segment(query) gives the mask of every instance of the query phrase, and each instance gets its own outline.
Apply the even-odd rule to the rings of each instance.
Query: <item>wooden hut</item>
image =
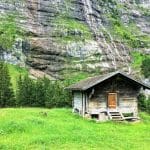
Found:
[[[105,75],[93,77],[86,79],[68,87],[67,89],[71,90],[73,95],[73,112],[76,112],[83,116],[93,118],[95,118],[102,121],[110,119],[115,120],[134,119],[138,117],[138,105],[137,98],[142,88],[143,89],[150,89],[150,86],[146,85],[143,83],[137,80],[122,72],[117,71],[117,72],[110,73]]]

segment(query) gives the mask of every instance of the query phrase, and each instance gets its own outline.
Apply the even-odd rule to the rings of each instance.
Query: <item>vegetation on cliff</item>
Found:
[[[30,18],[24,18],[28,24],[30,19],[31,23],[27,28],[27,34],[21,38],[27,38],[25,36],[29,36],[29,44],[28,42],[21,48],[23,53],[25,48],[27,50],[26,55],[27,59],[26,62],[34,68],[39,69],[57,78],[65,80],[63,81],[46,81],[50,84],[46,85],[44,79],[37,79],[37,81],[33,81],[32,79],[28,78],[26,69],[21,69],[18,67],[12,65],[8,65],[11,77],[11,82],[16,92],[17,88],[16,104],[20,106],[44,106],[51,107],[70,106],[70,101],[65,99],[69,95],[64,91],[64,87],[87,77],[99,74],[103,71],[110,71],[117,67],[125,69],[121,66],[126,64],[126,68],[131,66],[143,74],[146,78],[149,77],[149,61],[150,57],[143,53],[142,49],[149,48],[150,36],[143,32],[137,24],[135,15],[144,19],[148,16],[149,11],[146,13],[142,8],[137,5],[126,3],[120,3],[116,0],[106,1],[86,1],[90,3],[77,3],[75,4],[71,1],[66,0],[62,3],[54,3],[48,6],[48,10],[54,15],[51,16],[47,13],[43,14],[47,8],[43,8],[38,12],[37,8],[41,5],[39,4],[32,5],[26,13],[31,15]],[[1,21],[0,24],[0,51],[6,51],[11,50],[17,38],[21,36],[22,32],[20,29],[21,21],[18,25],[18,20],[13,13],[6,15],[0,16]],[[127,17],[126,21],[122,19],[125,10]],[[130,7],[138,10],[138,12],[133,12],[129,10]],[[57,10],[53,10],[52,6],[56,6]],[[132,57],[132,62],[130,63],[128,58]],[[19,81],[17,79],[20,75],[23,74]],[[62,9],[58,8],[62,5]],[[60,74],[62,78],[58,78]],[[52,92],[54,88],[56,92]],[[45,90],[46,86],[50,88],[46,89]],[[43,90],[49,91],[47,93]],[[142,16],[144,13],[146,16]],[[39,23],[37,28],[37,23]],[[38,28],[40,23],[40,28]]]
[[[150,55],[147,55],[142,53],[138,51],[132,51],[131,54],[133,60],[132,63],[132,67],[135,69],[140,71],[142,75],[143,74],[147,79],[149,76],[150,70],[149,66],[150,66],[149,64],[150,60]]]
[[[1,49],[6,50],[4,51],[11,49],[12,47],[15,42],[16,38],[20,37],[21,33],[20,27],[18,27],[18,24],[17,26],[15,15],[11,14],[6,15],[0,16],[0,21],[1,19],[0,24],[0,45]]]
[[[144,59],[141,66],[142,70],[143,75],[144,73],[145,78],[149,78],[150,76],[150,57],[148,57]]]
[[[107,3],[109,13],[106,14],[106,18],[107,16],[109,20],[109,29],[113,37],[119,41],[123,42],[125,44],[131,48],[149,48],[150,46],[150,37],[149,35],[142,32],[141,30],[142,29],[138,27],[136,21],[131,17],[125,18],[128,20],[123,20],[122,17],[124,11],[128,14],[132,12],[129,12],[127,5],[126,5],[123,3],[119,3],[114,0]],[[132,8],[136,9],[135,8],[139,11],[144,10],[140,6],[140,8],[136,6]],[[110,4],[111,2],[111,6]]]
[[[52,34],[57,37],[58,42],[66,43],[67,42],[74,42],[83,41],[84,43],[84,40],[91,40],[93,37],[92,32],[91,32],[89,27],[83,22],[80,21],[76,19],[70,18],[69,16],[65,15],[61,15],[56,17],[53,23],[57,25],[58,31],[57,28],[55,32],[55,29]]]

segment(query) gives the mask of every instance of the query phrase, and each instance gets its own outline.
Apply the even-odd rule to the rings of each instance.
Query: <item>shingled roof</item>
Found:
[[[146,89],[150,89],[150,86],[145,84],[140,81],[137,80],[132,77],[131,77],[128,75],[122,72],[118,71],[115,72],[103,75],[92,77],[86,79],[81,81],[66,88],[67,89],[69,89],[73,91],[76,90],[84,91],[104,81],[108,79],[117,75],[120,75],[127,78],[137,84]]]

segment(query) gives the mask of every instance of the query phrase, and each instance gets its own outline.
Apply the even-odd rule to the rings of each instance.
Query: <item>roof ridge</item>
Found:
[[[95,76],[91,77],[89,77],[78,82],[72,85],[71,85],[65,89],[78,90],[83,90],[83,91],[88,89],[108,79],[118,74],[120,74],[125,77],[131,80],[132,80],[138,84],[146,88],[150,89],[150,86],[145,84],[146,83],[142,83],[142,81],[140,81],[131,76],[131,77],[122,71],[119,70],[105,74]]]

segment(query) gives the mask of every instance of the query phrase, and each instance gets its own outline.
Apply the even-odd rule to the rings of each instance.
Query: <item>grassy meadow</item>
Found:
[[[85,150],[144,150],[148,150],[150,145],[150,116],[145,113],[140,113],[142,120],[140,123],[119,123],[113,122],[97,123],[92,120],[87,120],[80,117],[74,114],[72,114],[71,109],[53,109],[31,108],[9,108],[7,109],[0,109],[0,149],[5,150],[60,150],[78,150],[76,149]]]

